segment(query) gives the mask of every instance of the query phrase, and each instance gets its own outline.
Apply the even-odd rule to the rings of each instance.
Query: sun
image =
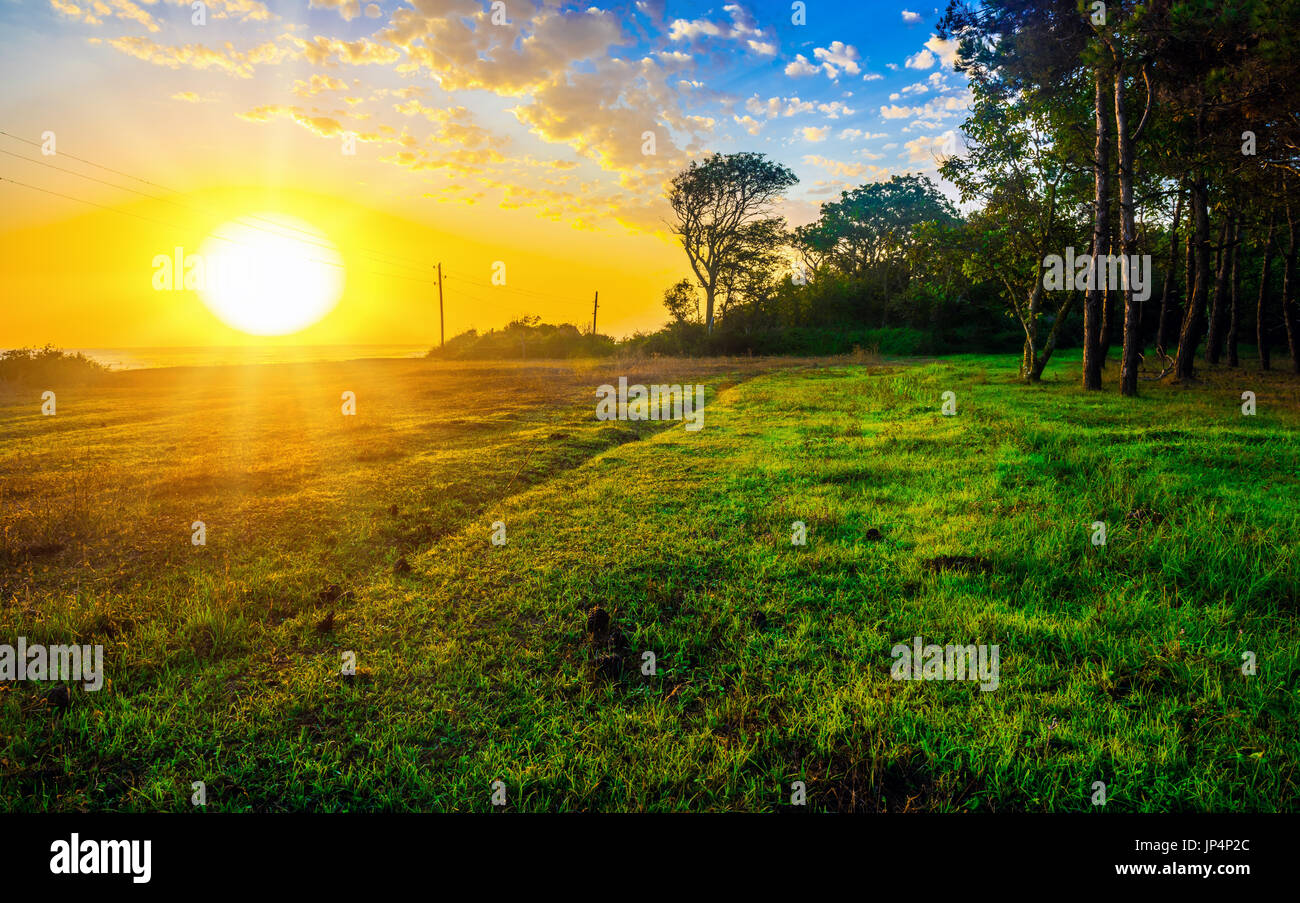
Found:
[[[204,303],[227,325],[252,335],[273,336],[297,332],[321,320],[337,303],[344,285],[343,259],[325,234],[303,221],[278,213],[258,213],[227,222],[212,232],[200,247],[205,276],[199,294]]]

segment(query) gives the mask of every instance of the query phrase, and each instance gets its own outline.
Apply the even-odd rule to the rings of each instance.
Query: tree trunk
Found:
[[[1033,375],[1039,354],[1037,342],[1038,336],[1038,317],[1044,292],[1042,266],[1036,267],[1036,279],[1027,301],[1028,314],[1024,327],[1026,335],[1020,377],[1026,381],[1036,381]]]
[[[1107,281],[1103,303],[1100,342],[1100,365],[1104,372],[1108,364],[1109,354],[1112,344],[1112,331],[1115,318],[1116,290]],[[1117,202],[1111,204],[1108,216],[1109,231],[1106,245],[1102,253],[1105,257],[1114,254],[1118,248],[1117,234],[1118,206]],[[1112,171],[1110,175],[1110,191],[1114,194],[1117,181],[1116,172]],[[1099,275],[1103,273],[1109,274],[1109,269],[1098,268]]]
[[[1297,222],[1293,215],[1290,203],[1287,203],[1287,215],[1289,227],[1289,241],[1285,262],[1282,301],[1283,315],[1292,365],[1292,372],[1300,375],[1300,337],[1297,333],[1297,327],[1295,306],[1297,251]]]
[[[1077,295],[1076,291],[1071,291],[1058,311],[1056,320],[1046,342],[1037,357],[1029,376],[1029,382],[1039,382],[1043,372],[1055,349],[1061,329],[1067,320]]]
[[[1277,215],[1273,213],[1270,218],[1265,240],[1264,254],[1260,279],[1256,313],[1257,343],[1259,358],[1259,367],[1261,371],[1269,371],[1271,366],[1266,315],[1266,304],[1268,285],[1274,249],[1274,233]]]
[[[1234,224],[1236,214],[1230,211],[1225,217],[1221,230],[1218,249],[1214,295],[1209,321],[1205,356],[1208,363],[1217,364],[1222,356],[1225,322],[1228,305],[1227,295],[1229,290],[1230,264],[1235,229]]]
[[[1105,295],[1103,276],[1098,258],[1109,241],[1110,175],[1110,122],[1107,86],[1102,69],[1098,66],[1094,72],[1095,104],[1094,225],[1092,248],[1092,278],[1085,302],[1084,317],[1084,336],[1082,385],[1085,390],[1097,390],[1101,388],[1101,333]]]
[[[1133,143],[1130,136],[1125,99],[1125,76],[1121,67],[1117,67],[1115,79],[1115,98],[1116,132],[1119,170],[1120,246],[1126,262],[1121,271],[1125,276],[1122,294],[1124,302],[1123,343],[1121,361],[1121,395],[1136,396],[1138,392],[1138,374],[1141,346],[1141,316],[1139,303],[1132,285],[1132,274],[1128,266],[1136,255],[1137,241],[1134,219],[1133,172]]]
[[[1175,282],[1174,274],[1177,263],[1178,242],[1177,237],[1182,208],[1182,192],[1181,187],[1176,198],[1176,203],[1173,221],[1170,233],[1170,246],[1169,259],[1163,288],[1159,319],[1157,326],[1156,347],[1159,354],[1164,355],[1166,351],[1170,317],[1172,312],[1171,295]]]
[[[1238,348],[1240,319],[1240,239],[1241,225],[1239,220],[1235,229],[1231,263],[1231,299],[1230,322],[1227,339],[1228,366],[1235,368],[1240,365]]]
[[[1208,190],[1204,172],[1198,172],[1192,184],[1190,199],[1194,214],[1195,238],[1195,278],[1180,332],[1174,375],[1177,381],[1193,379],[1195,352],[1202,332],[1206,299],[1210,286],[1210,228],[1208,208]]]

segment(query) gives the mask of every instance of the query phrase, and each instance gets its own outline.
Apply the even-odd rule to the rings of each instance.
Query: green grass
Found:
[[[1011,357],[962,357],[904,367],[706,362],[455,368],[421,362],[198,372],[183,389],[154,374],[125,374],[83,396],[60,394],[57,418],[40,418],[38,400],[0,406],[0,501],[4,501],[0,638],[104,643],[110,687],[96,694],[73,689],[71,709],[58,713],[32,684],[0,685],[0,805],[21,810],[189,810],[190,781],[207,781],[209,810],[490,810],[493,781],[504,781],[510,810],[775,810],[789,802],[791,781],[804,780],[814,810],[1092,811],[1093,781],[1107,783],[1108,811],[1294,811],[1300,798],[1297,662],[1300,386],[1290,376],[1217,370],[1195,389],[1143,383],[1140,400],[1078,390],[1073,360],[1056,360],[1042,386],[1016,385]],[[594,387],[624,374],[634,382],[701,380],[710,386],[704,431],[593,421]],[[928,643],[999,644],[1001,686],[891,680],[891,648],[919,634]],[[924,562],[948,554],[987,558],[988,572],[933,572]],[[626,646],[587,634],[587,611],[607,609]],[[358,418],[338,416],[342,389],[358,391]],[[208,522],[208,547],[188,544],[192,519]],[[1240,391],[1256,391],[1260,413],[1242,416]],[[940,393],[956,392],[958,415],[940,416]],[[792,521],[808,524],[808,545],[791,546]],[[358,675],[339,675],[342,651],[356,653]],[[492,522],[506,522],[507,544],[489,544]],[[1108,525],[1104,548],[1089,541],[1096,520]],[[602,677],[597,662],[615,657],[622,674]],[[642,652],[655,653],[657,674],[641,674]],[[1245,651],[1258,657],[1255,677],[1240,672]]]

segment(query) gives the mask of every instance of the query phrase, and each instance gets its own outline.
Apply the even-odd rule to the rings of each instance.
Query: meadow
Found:
[[[884,362],[865,356],[813,359],[670,359],[455,364],[402,360],[129,371],[57,391],[57,415],[41,416],[39,391],[0,396],[0,642],[104,644],[105,689],[0,682],[0,809],[28,811],[191,811],[192,782],[205,782],[207,811],[770,811],[790,808],[793,782],[803,781],[811,811],[1094,811],[1094,782],[1106,783],[1106,811],[1294,811],[1300,798],[1299,696],[1300,381],[1287,374],[1213,368],[1193,388],[1144,382],[1140,399],[1079,390],[1077,355],[1060,354],[1039,386],[1017,383],[1015,355]],[[594,419],[595,387],[625,376],[633,384],[701,382],[707,386],[706,426]],[[928,643],[999,644],[1000,686],[891,679],[891,648],[918,635]],[[356,416],[340,413],[344,391],[356,393]],[[1244,390],[1256,393],[1257,414],[1242,415]],[[192,545],[192,522],[203,521],[206,545]],[[941,395],[952,391],[957,414],[941,414]],[[791,544],[795,521],[806,525],[806,545]],[[343,653],[355,655],[356,674],[340,674]]]

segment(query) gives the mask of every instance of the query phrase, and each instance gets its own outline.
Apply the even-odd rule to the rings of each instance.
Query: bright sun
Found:
[[[226,324],[245,332],[257,335],[282,335],[303,329],[321,320],[337,303],[345,281],[341,255],[323,233],[302,221],[282,214],[260,213],[226,223],[210,234],[201,247],[205,278],[200,294],[204,303]]]

